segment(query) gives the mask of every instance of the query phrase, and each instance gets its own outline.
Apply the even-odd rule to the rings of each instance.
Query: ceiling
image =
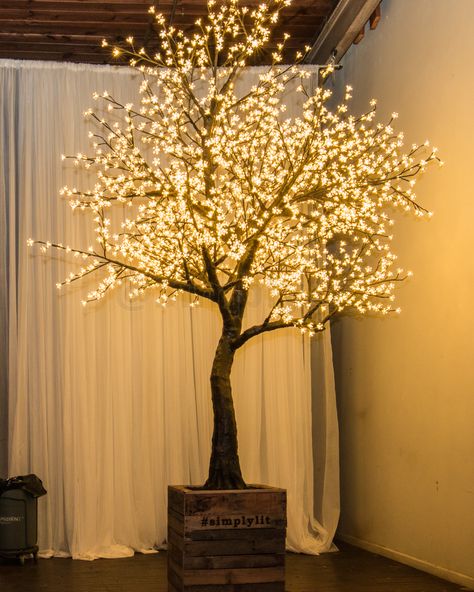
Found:
[[[0,58],[46,60],[103,64],[108,63],[117,63],[109,51],[102,49],[101,42],[105,37],[110,44],[119,43],[132,34],[138,43],[152,49],[154,39],[152,17],[147,11],[151,4],[177,27],[189,31],[193,30],[195,19],[207,13],[206,0],[97,0],[0,0]],[[286,46],[285,63],[293,62],[296,51],[307,45],[312,47],[307,61],[314,63],[326,63],[335,49],[337,62],[353,41],[362,36],[365,24],[368,20],[372,29],[377,20],[377,10],[380,0],[293,0],[292,4],[281,11],[280,21],[273,34],[271,43],[258,57],[256,64],[268,63],[273,48],[287,31],[291,36]],[[259,0],[241,0],[244,5],[257,5]]]

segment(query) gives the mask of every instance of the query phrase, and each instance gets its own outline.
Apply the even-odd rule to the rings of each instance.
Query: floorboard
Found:
[[[90,562],[61,559],[39,560],[37,564],[29,560],[22,566],[15,562],[0,560],[0,592],[167,592],[166,575],[166,553],[162,552],[157,555],[136,555],[132,558],[112,560],[103,559]],[[286,588],[288,592],[452,592],[466,589],[434,577],[396,562],[341,543],[340,552],[327,554],[316,557],[288,553],[286,560]]]

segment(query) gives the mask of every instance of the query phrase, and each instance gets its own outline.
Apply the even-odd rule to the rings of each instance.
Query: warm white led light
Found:
[[[428,212],[416,204],[412,179],[431,161],[438,160],[435,149],[415,145],[405,154],[401,152],[402,134],[395,134],[390,124],[375,123],[375,99],[367,113],[357,117],[347,113],[353,88],[346,87],[345,101],[332,113],[326,106],[331,93],[323,88],[309,92],[309,71],[298,64],[281,66],[287,35],[273,52],[273,64],[261,72],[258,83],[244,95],[238,94],[234,84],[241,69],[269,43],[271,26],[287,0],[278,0],[250,8],[239,7],[236,0],[217,5],[210,0],[208,18],[196,22],[198,31],[189,35],[166,26],[164,17],[151,9],[160,28],[160,51],[150,56],[144,48],[135,51],[132,36],[127,39],[127,47],[113,48],[114,55],[126,55],[143,74],[140,105],[124,104],[106,92],[94,94],[94,99],[105,103],[115,117],[109,121],[91,108],[85,112],[101,129],[94,132],[94,155],[77,154],[72,160],[97,172],[94,186],[87,190],[63,189],[72,207],[91,212],[98,244],[83,250],[39,241],[45,251],[52,246],[83,257],[85,266],[62,283],[69,283],[94,272],[101,272],[101,280],[82,303],[99,299],[125,279],[131,283],[130,297],[139,296],[150,287],[158,290],[157,301],[164,306],[182,291],[201,297],[216,301],[224,317],[240,314],[238,293],[244,294],[257,282],[267,287],[275,301],[259,331],[293,325],[311,334],[322,330],[330,316],[352,308],[360,313],[392,311],[395,284],[409,275],[393,267],[396,257],[390,249],[392,220],[388,212],[398,207],[421,216]],[[306,99],[299,118],[285,118],[281,95],[295,79]],[[129,206],[121,223],[109,215],[110,206]]]

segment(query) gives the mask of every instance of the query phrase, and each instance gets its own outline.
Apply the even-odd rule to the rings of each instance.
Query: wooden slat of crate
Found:
[[[251,516],[239,514],[227,514],[223,517],[219,515],[195,514],[191,516],[184,516],[169,508],[168,513],[168,522],[175,532],[184,532],[185,536],[191,538],[198,533],[219,530],[232,530],[236,531],[243,530],[260,530],[281,529],[286,527],[286,517],[281,515],[281,511],[277,514],[256,514]]]
[[[227,555],[209,556],[193,556],[185,555],[181,549],[169,543],[168,548],[168,553],[169,559],[181,569],[207,569],[240,568],[271,567],[284,566],[285,562],[285,557],[284,553],[276,554],[273,553],[259,554]]]
[[[258,554],[263,554],[267,553],[280,554],[284,552],[285,548],[285,539],[283,531],[278,535],[269,538],[259,536],[258,531],[245,531],[248,537],[244,538],[201,540],[186,540],[170,529],[168,543],[180,548],[186,555],[193,556],[215,556],[235,554],[235,555]]]
[[[186,586],[182,585],[179,587],[174,586],[171,582],[168,582],[168,592],[285,592],[285,586],[284,582],[276,582],[260,583],[227,585],[196,585]]]
[[[258,529],[281,528],[286,527],[286,520],[279,514],[271,514],[267,512],[264,514],[257,514],[250,516],[245,514],[227,513],[224,517],[218,516],[217,519],[213,518],[208,518],[206,514],[196,514],[184,517],[184,533],[200,532],[209,530],[242,529]]]
[[[284,582],[271,582],[267,583],[261,583],[226,585],[209,585],[185,586],[178,592],[285,592]],[[174,592],[178,589],[174,588]]]
[[[185,540],[195,541],[200,540],[219,540],[223,542],[227,540],[244,539],[248,539],[248,530],[241,529],[243,530],[220,530],[198,531],[192,532],[185,535]],[[284,546],[286,535],[286,529],[284,528],[262,529],[256,529],[252,530],[254,539],[266,539],[273,538]]]
[[[180,514],[187,516],[198,514],[215,513],[247,514],[262,513],[269,515],[285,516],[286,512],[286,499],[285,490],[255,485],[246,490],[216,491],[194,490],[181,486],[170,487],[168,494],[168,506]]]
[[[184,586],[201,585],[224,585],[243,584],[275,582],[284,580],[284,568],[280,567],[268,567],[270,568],[250,569],[225,569],[203,570],[185,570],[183,573],[183,582]]]
[[[212,538],[212,532],[216,531],[220,533],[226,530],[236,533],[242,533],[248,530],[259,530],[267,532],[269,534],[275,530],[284,530],[286,526],[286,518],[279,516],[258,515],[254,516],[230,515],[228,513],[218,526],[212,525],[212,518],[210,521],[205,514],[199,514],[191,516],[184,516],[169,508],[168,513],[168,526],[178,533],[184,533],[185,539],[194,540]],[[234,534],[228,534],[225,538],[234,538]],[[208,523],[203,525],[204,518]],[[246,527],[241,527],[244,522]]]
[[[231,568],[205,569],[184,569],[177,564],[170,557],[169,562],[169,569],[177,575],[181,580],[184,586],[199,585],[228,585],[257,583],[276,582],[284,580],[284,566],[276,566],[256,568],[247,567]]]
[[[217,569],[240,568],[244,567],[249,568],[259,568],[280,567],[285,565],[285,554],[255,554],[253,555],[228,555],[209,557],[185,557],[183,563],[184,569]]]
[[[183,587],[183,592],[285,592],[285,586],[284,582],[271,582],[267,583],[238,584],[234,585],[221,585],[187,586]]]

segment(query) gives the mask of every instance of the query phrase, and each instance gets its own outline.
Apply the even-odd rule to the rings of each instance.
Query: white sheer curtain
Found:
[[[163,309],[150,298],[130,303],[124,290],[84,310],[79,300],[88,287],[83,284],[58,292],[54,286],[71,270],[71,262],[57,254],[45,257],[25,245],[29,236],[87,246],[90,238],[86,224],[57,195],[62,184],[84,186],[84,172],[61,164],[60,155],[86,151],[88,126],[82,121],[82,113],[91,103],[92,92],[106,90],[125,101],[133,100],[140,80],[127,69],[30,62],[0,61],[0,87],[2,110],[0,134],[0,230],[8,228],[8,249],[2,237],[0,293],[8,293],[9,475],[33,472],[42,477],[49,494],[39,501],[39,543],[43,553],[84,558],[128,556],[135,550],[145,551],[162,544],[166,536],[166,488],[169,483],[200,484],[206,476],[211,434],[211,412],[208,373],[219,330],[219,317],[211,307],[190,308],[184,300]],[[251,341],[238,353],[233,378],[242,465],[246,481],[267,483],[288,488],[288,549],[311,553],[329,550],[338,519],[337,422],[328,333],[320,340],[314,353],[322,373],[317,395],[317,433],[322,452],[318,454],[318,486],[313,507],[312,409],[310,344],[296,332],[288,330]],[[265,297],[255,293],[249,307],[249,317],[262,318]],[[250,70],[240,83],[244,86],[255,82],[256,71]],[[294,97],[288,97],[288,115],[297,112]]]

